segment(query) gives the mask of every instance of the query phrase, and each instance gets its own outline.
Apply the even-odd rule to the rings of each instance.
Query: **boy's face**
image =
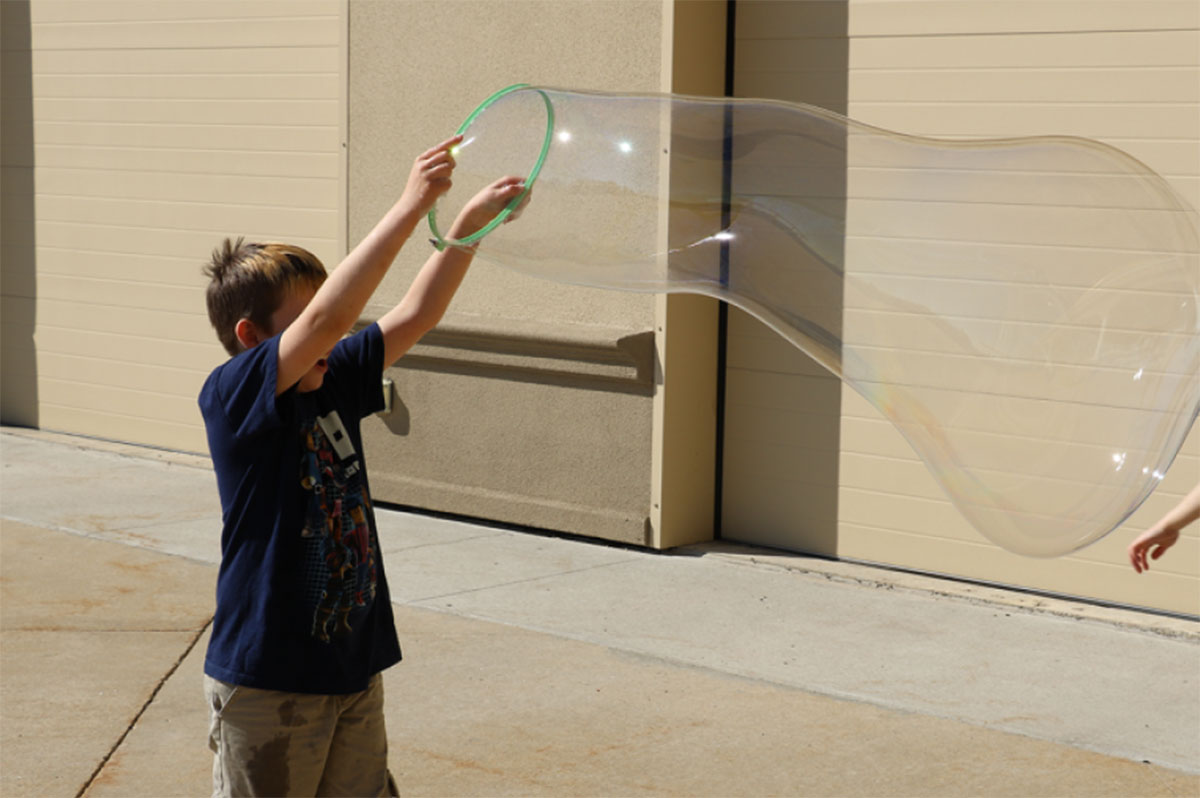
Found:
[[[301,285],[287,292],[280,306],[271,316],[271,335],[279,334],[284,330],[299,316],[315,295],[316,290],[313,286]],[[328,368],[326,359],[329,353],[325,353],[301,379],[297,385],[297,392],[310,392],[320,388],[325,374]]]

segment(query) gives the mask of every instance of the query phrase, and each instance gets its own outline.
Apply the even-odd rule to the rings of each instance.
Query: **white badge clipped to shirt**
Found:
[[[332,410],[329,414],[317,418],[319,425],[340,459],[344,461],[348,460],[354,456],[356,452],[347,431],[336,410]]]

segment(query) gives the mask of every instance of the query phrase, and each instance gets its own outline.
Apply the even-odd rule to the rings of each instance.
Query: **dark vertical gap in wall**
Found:
[[[827,484],[832,486],[829,491],[829,501],[833,511],[829,536],[832,541],[832,553],[836,558],[840,552],[839,536],[840,502],[841,418],[842,395],[846,387],[840,378],[834,381],[836,389],[828,410],[837,421],[832,432],[833,442],[833,455],[829,460],[826,475]],[[840,216],[842,231],[838,256],[842,267],[841,280],[834,298],[838,313],[835,331],[839,349],[844,349],[845,289],[846,257],[846,235],[848,215],[848,189],[849,149],[848,130],[843,127],[841,145],[840,184],[835,195],[840,202]],[[841,35],[838,42],[836,79],[835,90],[840,106],[830,109],[844,116],[849,114],[849,3],[844,3],[839,6],[838,31]],[[843,352],[838,351],[837,362],[842,363]]]
[[[36,314],[36,242],[34,188],[34,155],[31,51],[32,47],[30,0],[0,0],[0,92],[3,96],[3,123],[0,127],[0,192],[4,197],[0,212],[0,295],[3,299],[4,331],[3,373],[0,392],[0,419],[6,424],[37,427],[39,422],[37,361],[34,337]]]
[[[715,452],[713,537],[719,541],[722,537],[725,414],[728,311],[728,304],[720,301],[718,309]],[[725,109],[722,172],[722,201],[721,228],[726,229],[730,223],[731,211],[733,110],[732,104],[727,102]],[[736,10],[736,0],[728,0],[726,8],[724,85],[724,97],[731,98],[734,93],[734,65]],[[720,244],[719,278],[722,287],[728,287],[730,242],[726,240]]]
[[[719,323],[718,473],[714,503],[720,537],[832,557],[838,556],[840,449],[842,382],[834,375],[823,376],[806,355],[779,351],[781,374],[797,377],[796,388],[804,391],[804,413],[779,412],[768,419],[748,419],[753,409],[730,405],[729,398],[739,387],[742,364],[751,378],[756,368],[741,359],[740,349],[729,347],[729,336],[743,329],[756,329],[755,323],[722,305]],[[815,105],[844,115],[848,108],[849,29],[848,3],[817,0],[737,0],[736,13],[732,1],[727,6],[726,93],[732,97],[768,97],[791,103]],[[788,198],[821,222],[811,233],[822,241],[820,247],[789,266],[789,291],[806,298],[806,311],[836,352],[843,337],[845,236],[847,208],[847,135],[844,127],[814,120],[806,127],[756,143],[757,148],[788,147],[787,157],[804,168],[794,170],[798,181]],[[794,483],[768,501],[755,501],[743,488],[757,472],[735,473],[733,467],[766,468],[752,444],[732,433],[742,421],[753,425],[775,424],[780,437],[788,442],[772,450],[772,467],[779,476],[793,475]],[[765,52],[758,69],[738,72],[735,65],[763,39],[779,36],[798,40],[785,62],[773,65]],[[763,72],[773,66],[781,72],[796,72],[795,81],[763,80]],[[733,190],[743,191],[736,161],[732,166]],[[739,263],[728,261],[730,283],[737,284]],[[734,135],[742,128],[739,105],[734,115]],[[781,166],[780,179],[790,171]],[[740,43],[742,57],[734,50]]]

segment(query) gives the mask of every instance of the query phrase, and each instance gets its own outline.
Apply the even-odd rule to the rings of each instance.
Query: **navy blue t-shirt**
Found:
[[[365,690],[370,676],[398,662],[401,656],[380,550],[362,450],[360,419],[382,409],[383,338],[377,324],[339,342],[331,353],[322,388],[301,394],[293,388],[275,397],[279,336],[234,357],[212,372],[199,395],[223,510],[222,557],[217,586],[217,604],[204,672],[220,681],[257,688],[305,693],[344,694]]]

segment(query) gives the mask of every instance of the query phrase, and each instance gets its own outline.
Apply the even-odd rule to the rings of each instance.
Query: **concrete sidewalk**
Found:
[[[715,545],[659,554],[384,510],[378,520],[406,661],[385,673],[392,768],[405,795],[710,795],[1085,796],[1200,795],[1200,624],[739,547]],[[211,767],[201,672],[218,557],[219,513],[213,476],[205,458],[8,428],[1,433],[0,795],[206,795]]]

